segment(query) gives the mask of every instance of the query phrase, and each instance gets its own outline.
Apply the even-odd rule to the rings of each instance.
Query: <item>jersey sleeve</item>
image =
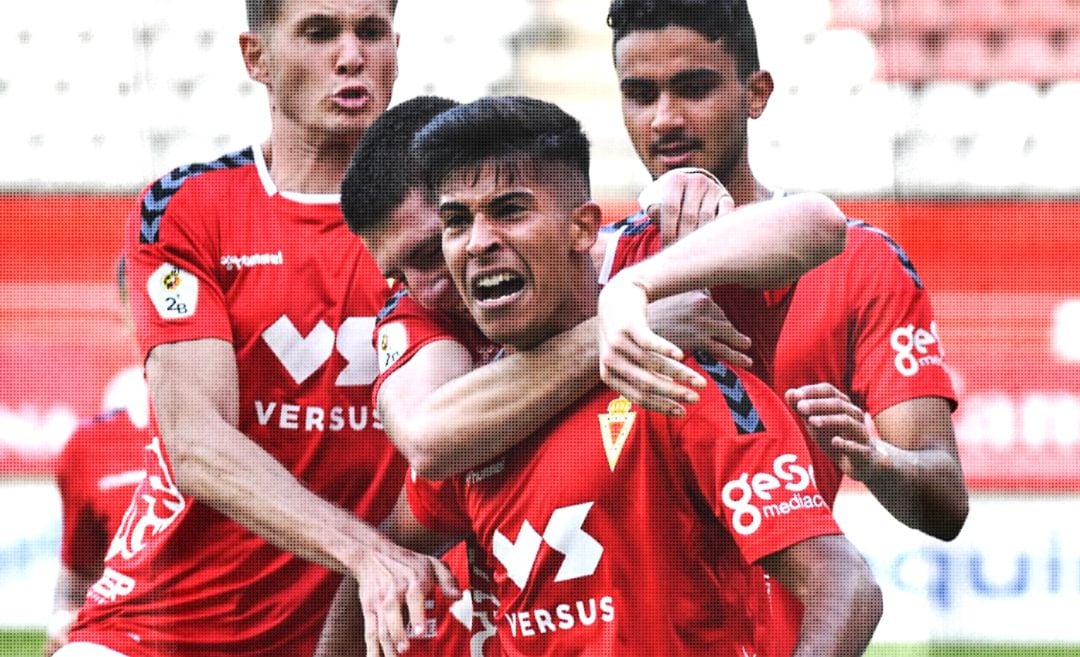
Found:
[[[390,375],[414,357],[424,346],[440,340],[455,340],[464,346],[469,347],[448,323],[447,319],[443,314],[427,310],[412,298],[404,288],[400,288],[393,294],[377,317],[372,339],[378,358],[379,374],[373,384],[372,399],[376,404],[381,386]]]
[[[405,488],[410,508],[419,522],[431,531],[452,535],[463,535],[471,532],[471,523],[461,503],[461,491],[458,477],[440,481],[433,481],[422,478],[410,469],[406,476]]]
[[[854,332],[852,389],[865,400],[866,410],[872,415],[901,402],[920,397],[935,396],[947,398],[955,409],[956,396],[944,362],[944,353],[929,297],[913,264],[901,247],[881,230],[855,221],[849,229],[849,240],[853,241],[851,279],[859,282],[848,286],[854,313]]]
[[[606,246],[603,260],[599,270],[599,282],[602,286],[623,269],[644,260],[660,250],[659,231],[649,217],[643,213],[639,213],[602,229]]]
[[[818,490],[804,432],[794,416],[774,392],[752,375],[702,357],[698,359],[702,370],[711,381],[699,403],[694,405],[682,429],[682,441],[689,459],[690,470],[717,517],[725,524],[745,560],[750,563],[809,538],[841,533],[825,500]]]
[[[125,250],[127,288],[139,343],[144,358],[156,345],[205,338],[216,338],[232,342],[232,333],[224,295],[216,274],[219,247],[214,228],[215,212],[206,199],[200,198],[199,190],[188,185],[181,169],[171,173],[144,190],[128,220]]]

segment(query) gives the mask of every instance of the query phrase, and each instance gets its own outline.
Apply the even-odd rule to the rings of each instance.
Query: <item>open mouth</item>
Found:
[[[525,281],[518,273],[509,271],[503,271],[478,277],[473,281],[472,292],[474,298],[481,303],[503,300],[516,294],[524,289]]]
[[[362,108],[367,104],[369,97],[367,90],[362,87],[349,87],[336,92],[332,97],[335,103],[343,108],[350,109]]]

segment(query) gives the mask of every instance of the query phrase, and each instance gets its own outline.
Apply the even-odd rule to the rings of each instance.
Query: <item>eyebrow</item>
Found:
[[[681,70],[667,80],[657,80],[646,77],[625,77],[620,82],[620,88],[633,87],[685,84],[685,83],[718,80],[723,79],[723,73],[711,68],[698,68]]]
[[[482,205],[485,209],[515,201],[530,201],[534,198],[534,194],[529,190],[514,190],[499,195],[486,201]],[[470,206],[464,202],[456,201],[445,201],[440,203],[438,208],[440,216],[445,212],[466,212],[472,214]]]

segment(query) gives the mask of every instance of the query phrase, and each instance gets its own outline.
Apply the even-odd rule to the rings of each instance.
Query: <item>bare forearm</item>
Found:
[[[830,535],[808,539],[763,559],[761,563],[765,570],[799,599],[804,608],[799,633],[799,640],[792,657],[854,657],[862,654],[869,643],[882,613],[881,593],[866,562],[843,535]]]
[[[425,398],[418,408],[408,413],[391,413],[387,428],[397,442],[407,441],[410,461],[420,474],[430,479],[442,479],[481,465],[509,449],[538,430],[546,421],[580,397],[583,391],[599,384],[595,317],[545,342],[534,350],[513,354],[447,382]]]
[[[959,460],[947,451],[938,449],[904,450],[885,443],[882,447],[890,452],[890,458],[880,467],[866,474],[863,482],[879,502],[898,520],[906,525],[942,540],[951,540],[958,534],[966,518],[968,510],[968,499]]]
[[[359,546],[369,546],[374,539],[375,532],[348,512],[319,497],[306,488],[276,459],[241,433],[220,421],[179,430],[187,434],[165,442],[174,467],[177,485],[183,493],[213,508],[278,547],[302,558],[345,573],[347,557]]]
[[[801,593],[804,609],[799,635],[799,644],[791,657],[854,657],[862,655],[870,641],[882,613],[882,602],[879,590],[869,574],[869,569],[858,569],[853,572],[841,572],[828,563],[818,566],[818,576]]]
[[[649,259],[630,268],[648,291],[650,300],[691,290],[730,284],[759,289],[778,287],[792,282],[804,273],[839,253],[846,242],[846,226],[844,216],[832,201],[818,194],[801,194],[744,206],[729,214],[700,228]]]

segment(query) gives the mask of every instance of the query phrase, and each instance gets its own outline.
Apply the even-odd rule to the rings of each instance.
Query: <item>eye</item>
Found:
[[[443,261],[441,243],[437,242],[436,243],[427,245],[416,252],[411,259],[411,265],[415,270],[427,272],[435,269],[441,265]]]
[[[659,95],[659,90],[658,85],[649,82],[639,81],[625,81],[620,86],[621,94],[625,100],[638,104],[647,105],[656,101]]]
[[[444,231],[457,230],[466,226],[469,218],[466,213],[457,211],[442,211],[440,214],[440,220],[443,226]]]
[[[390,25],[383,20],[379,19],[372,19],[362,21],[355,31],[357,38],[364,41],[377,41],[385,38],[391,34]]]
[[[301,31],[302,36],[309,41],[318,42],[325,42],[330,41],[337,37],[340,33],[340,28],[334,21],[319,17],[316,17],[303,24]]]

